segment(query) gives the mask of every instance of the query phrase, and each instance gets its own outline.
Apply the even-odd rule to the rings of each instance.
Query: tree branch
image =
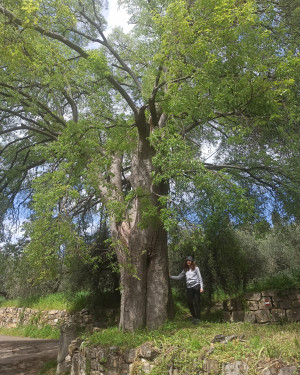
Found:
[[[1,135],[13,132],[13,131],[24,130],[28,130],[44,135],[53,139],[53,140],[57,140],[57,137],[56,137],[52,134],[44,131],[27,125],[21,124],[21,126],[18,126],[3,130],[0,131],[0,135]]]
[[[138,114],[138,109],[133,101],[126,91],[123,88],[116,80],[116,79],[111,75],[107,77],[107,79],[113,86],[123,97],[126,101],[132,110],[135,116],[139,115]]]
[[[59,41],[71,48],[73,50],[79,53],[79,55],[85,58],[89,56],[87,52],[83,49],[77,45],[61,35],[43,28],[38,25],[32,25],[32,28],[40,33],[40,34]],[[0,7],[0,13],[1,13],[6,17],[13,23],[19,26],[23,27],[23,21],[19,18],[17,17],[11,12],[5,8],[1,6]]]
[[[32,103],[35,103],[46,112],[51,115],[54,119],[65,127],[66,125],[65,121],[50,110],[48,106],[47,106],[43,103],[35,98],[16,87],[3,83],[0,82],[0,86],[7,88],[19,94],[20,94],[27,99]],[[25,102],[22,103],[24,104],[28,107],[30,106]]]

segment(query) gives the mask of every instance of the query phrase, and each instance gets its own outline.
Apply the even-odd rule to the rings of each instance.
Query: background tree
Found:
[[[111,238],[120,266],[120,280],[122,289],[120,326],[124,329],[134,330],[145,325],[155,329],[170,316],[171,300],[168,273],[167,232],[176,222],[176,205],[184,204],[189,217],[187,194],[199,205],[204,201],[202,216],[224,209],[230,217],[242,220],[261,197],[268,198],[272,193],[291,214],[298,215],[293,204],[298,196],[299,166],[297,160],[299,134],[298,129],[299,112],[298,108],[299,78],[297,49],[285,38],[292,25],[281,20],[275,7],[265,7],[254,1],[129,1],[125,1],[136,25],[130,36],[118,31],[106,36],[101,1],[83,0],[30,2],[26,0],[9,0],[1,8],[1,129],[1,208],[7,213],[18,205],[30,204],[35,220],[28,226],[31,239],[28,249],[31,253],[42,251],[53,260],[59,251],[63,251],[59,258],[72,249],[83,250],[80,219],[91,213],[93,220],[102,204],[108,209]],[[207,158],[207,147],[214,147],[214,158]]]

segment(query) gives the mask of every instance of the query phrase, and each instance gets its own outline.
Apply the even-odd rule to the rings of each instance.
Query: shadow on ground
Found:
[[[23,338],[8,336],[4,336],[0,335],[0,375],[37,375],[44,363],[50,360],[56,359],[58,350],[58,340],[47,340],[39,339]]]

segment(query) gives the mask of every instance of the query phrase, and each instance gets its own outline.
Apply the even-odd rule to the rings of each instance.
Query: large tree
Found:
[[[168,274],[167,231],[174,219],[172,209],[181,197],[186,204],[190,198],[205,208],[217,207],[233,215],[248,212],[256,197],[273,195],[282,201],[291,212],[298,192],[299,168],[297,161],[299,73],[296,36],[279,5],[265,6],[263,2],[226,0],[158,1],[129,0],[123,2],[128,8],[135,26],[129,36],[117,29],[109,35],[105,32],[102,3],[97,0],[48,0],[42,1],[8,0],[0,7],[1,27],[1,79],[0,83],[1,143],[1,206],[6,214],[18,206],[31,201],[35,219],[28,228],[33,253],[39,251],[45,254],[46,261],[56,252],[64,254],[79,243],[79,217],[103,204],[109,213],[110,232],[120,267],[122,296],[120,325],[122,329],[133,330],[145,326],[156,329],[171,315],[171,299]],[[205,149],[214,148],[214,157],[208,159]]]

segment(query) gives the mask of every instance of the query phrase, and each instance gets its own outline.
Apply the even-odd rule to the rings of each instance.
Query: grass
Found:
[[[103,308],[114,308],[119,307],[119,297],[117,294],[105,293],[106,292],[94,294],[87,291],[80,291],[75,293],[57,293],[41,296],[37,296],[7,300],[0,297],[0,307],[22,307],[40,310],[65,310],[69,312],[81,311],[84,308],[94,309]]]
[[[90,298],[90,292],[78,292],[76,293],[61,293],[51,294],[44,296],[39,296],[23,298],[20,298],[12,300],[0,300],[0,307],[23,307],[35,309],[40,310],[66,310],[69,312],[79,311],[87,306]]]
[[[55,375],[56,373],[57,361],[55,360],[50,360],[45,363],[39,372],[38,375]]]
[[[8,328],[0,327],[0,333],[1,335],[5,335],[23,337],[27,337],[45,339],[59,339],[60,333],[60,332],[59,328],[54,328],[48,325],[39,328],[38,326],[34,325],[23,325],[25,326],[21,326],[13,328]]]

